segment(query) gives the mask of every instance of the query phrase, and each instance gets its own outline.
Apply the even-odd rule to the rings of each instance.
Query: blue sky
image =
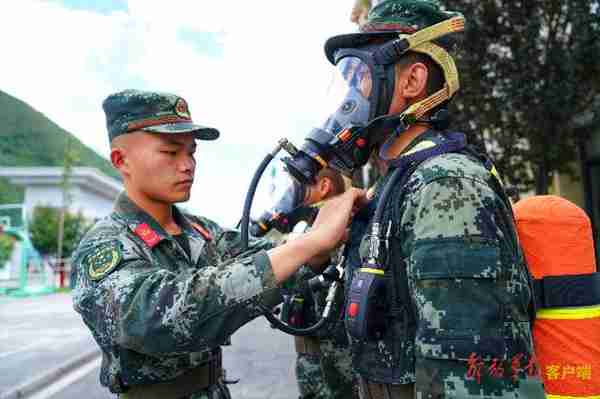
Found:
[[[108,0],[96,1],[74,0],[20,0],[11,2],[0,16],[0,36],[19,39],[3,41],[3,59],[0,65],[0,89],[27,102],[106,158],[109,151],[101,102],[111,93],[128,88],[173,92],[188,100],[192,116],[197,123],[217,127],[222,137],[214,143],[199,143],[197,179],[187,209],[231,226],[239,218],[246,190],[254,170],[264,155],[272,149],[279,138],[287,137],[299,146],[310,129],[329,112],[324,105],[326,90],[333,72],[323,53],[323,44],[330,35],[354,31],[356,27],[348,21],[353,0],[253,2],[234,0]]]

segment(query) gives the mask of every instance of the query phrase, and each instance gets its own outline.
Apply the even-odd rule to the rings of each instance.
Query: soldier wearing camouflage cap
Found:
[[[368,157],[353,158],[353,154],[375,153],[384,165],[384,176],[377,182],[371,203],[353,218],[347,251],[345,323],[351,338],[354,368],[360,376],[360,398],[545,398],[543,386],[538,373],[530,327],[532,293],[530,280],[513,222],[511,207],[495,169],[488,159],[467,146],[465,134],[448,131],[450,117],[447,105],[459,88],[458,71],[449,50],[456,43],[455,34],[464,29],[464,19],[461,14],[445,11],[435,0],[383,0],[371,9],[359,32],[332,37],[325,44],[326,57],[336,66],[347,89],[344,99],[335,112],[310,137],[334,137],[332,141],[322,140],[320,144],[345,142],[336,151],[345,150],[345,165],[361,166]]]
[[[182,213],[174,204],[188,200],[194,179],[196,140],[214,140],[220,135],[217,130],[193,123],[186,100],[171,94],[128,90],[109,96],[103,103],[111,146],[110,160],[123,177],[125,188],[116,201],[114,211],[95,225],[82,240],[72,259],[75,274],[74,307],[91,331],[103,354],[100,382],[122,398],[164,399],[199,398],[229,398],[229,392],[224,383],[220,348],[238,328],[280,301],[279,285],[304,264],[311,261],[316,265],[324,260],[328,251],[336,246],[343,237],[354,202],[363,196],[359,190],[352,190],[321,209],[314,229],[293,242],[274,248],[268,241],[256,240],[242,253],[238,231],[223,228],[207,218]]]

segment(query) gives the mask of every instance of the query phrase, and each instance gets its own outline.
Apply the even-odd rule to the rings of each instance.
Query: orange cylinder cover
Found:
[[[550,396],[590,397],[600,397],[600,304],[596,306],[538,310],[533,332],[535,348],[541,374],[544,380],[546,393]],[[588,274],[596,271],[593,238],[590,219],[582,209],[565,199],[555,196],[535,196],[521,201],[514,205],[514,209],[519,237],[529,268],[534,278],[556,275]]]

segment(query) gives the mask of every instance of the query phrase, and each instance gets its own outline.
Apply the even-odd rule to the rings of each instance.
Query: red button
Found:
[[[357,146],[362,148],[363,147],[366,145],[366,140],[363,138],[359,138],[356,140],[356,144]]]
[[[349,316],[353,318],[358,314],[359,307],[358,303],[351,303],[349,307],[348,312]]]

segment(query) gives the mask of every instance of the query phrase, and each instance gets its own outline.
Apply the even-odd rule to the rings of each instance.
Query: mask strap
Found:
[[[445,80],[444,87],[432,95],[422,100],[411,105],[402,113],[401,118],[407,125],[411,125],[420,119],[428,112],[448,100],[459,90],[460,86],[457,69],[454,60],[445,49],[432,43],[424,43],[411,50],[425,54],[432,58],[443,70]]]
[[[460,16],[456,16],[433,25],[427,28],[418,31],[406,37],[402,35],[403,38],[408,41],[409,45],[408,49],[412,49],[424,43],[430,42],[448,34],[463,31],[465,26],[465,19],[461,14]]]

